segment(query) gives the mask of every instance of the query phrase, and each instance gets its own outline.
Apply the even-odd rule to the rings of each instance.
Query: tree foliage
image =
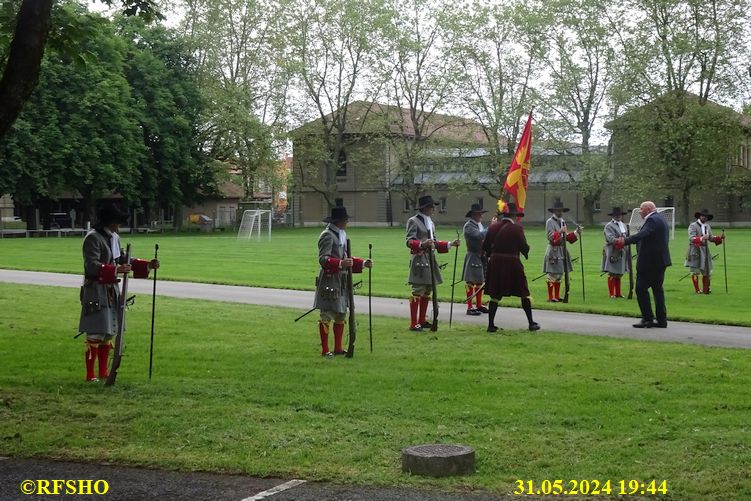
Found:
[[[187,55],[164,29],[148,29],[139,21],[122,21],[118,30],[109,20],[87,13],[74,3],[60,4],[53,16],[53,24],[58,15],[75,16],[85,36],[79,42],[79,52],[88,54],[84,65],[66,51],[50,47],[44,59],[40,82],[20,116],[0,145],[0,192],[11,193],[16,201],[30,205],[78,192],[90,213],[96,199],[118,193],[134,206],[167,208],[194,202],[200,193],[207,191],[211,178],[196,147],[196,119],[200,106],[196,85],[191,79]]]

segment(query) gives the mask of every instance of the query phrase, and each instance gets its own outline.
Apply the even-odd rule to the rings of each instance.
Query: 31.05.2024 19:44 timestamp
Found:
[[[642,481],[634,479],[628,480],[569,480],[565,481],[560,479],[554,480],[545,479],[541,481],[527,480],[515,480],[515,488],[512,494],[519,495],[639,495],[645,495],[668,494],[667,480],[659,481],[655,479],[647,481]]]

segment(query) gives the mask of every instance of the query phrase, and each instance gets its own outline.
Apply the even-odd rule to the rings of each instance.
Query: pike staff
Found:
[[[150,344],[149,367],[149,380],[151,380],[152,374],[153,353],[154,337],[155,304],[156,293],[157,273],[157,269],[154,269],[153,283],[152,300],[151,330]],[[158,244],[155,244],[155,250],[154,259],[157,260],[158,258],[158,252],[159,248]]]
[[[723,250],[723,262],[724,276],[726,295],[728,292],[727,271],[726,250],[725,229],[721,229],[722,233],[721,238],[722,236]]]
[[[128,299],[127,295],[128,289],[128,272],[124,272],[122,280],[122,288],[118,304],[117,325],[118,330],[116,335],[112,363],[109,373],[105,382],[105,386],[111,386],[115,384],[117,374],[122,358],[124,343],[124,325],[125,315],[128,303]],[[127,243],[124,259],[124,263],[130,263],[131,244]]]
[[[369,325],[370,350],[372,354],[373,348],[372,325],[372,265],[368,270],[368,289]],[[368,248],[369,248],[368,259],[372,261],[372,244],[369,243]]]
[[[458,245],[455,249],[455,255],[453,271],[452,277],[451,296],[450,306],[449,327],[451,327],[452,323],[453,310],[454,300],[454,295],[456,280],[456,272],[458,256],[458,252],[459,248],[458,249]],[[459,237],[459,233],[457,229],[456,233],[457,235],[457,240]]]
[[[584,267],[583,260],[583,249],[582,236],[580,233],[579,237],[580,257],[582,288],[583,302],[586,302],[585,291]]]

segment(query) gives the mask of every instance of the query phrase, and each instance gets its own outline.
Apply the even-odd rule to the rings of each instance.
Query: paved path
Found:
[[[576,313],[548,310],[535,310],[534,315],[536,321],[541,324],[543,330],[612,337],[697,344],[703,345],[751,349],[751,328],[683,322],[670,322],[667,329],[636,329],[631,326],[638,320],[631,317]],[[167,296],[274,306],[282,305],[307,311],[312,305],[314,292],[289,290],[183,282],[159,281],[158,294]],[[82,278],[78,275],[8,270],[0,269],[0,282],[69,287],[80,287]],[[400,299],[373,297],[372,302],[373,314],[407,318],[409,313],[407,300]],[[500,308],[496,318],[496,324],[506,329],[526,329],[526,317],[520,308]],[[486,327],[486,316],[474,317],[465,316],[463,304],[454,304],[454,321]],[[130,280],[129,292],[151,295],[153,282],[145,280]],[[440,303],[441,330],[447,329],[449,303]],[[359,312],[367,312],[367,297],[356,296],[356,307]]]
[[[239,501],[254,501],[263,499],[269,501],[316,501],[329,500],[366,501],[509,501],[520,496],[503,496],[480,492],[449,493],[431,489],[397,488],[382,488],[362,486],[349,486],[273,478],[257,478],[240,475],[227,475],[197,472],[181,472],[76,462],[32,459],[0,458],[0,497],[3,501],[56,500],[74,501],[84,499],[101,499],[109,501],[141,501],[145,500],[172,501],[194,500]],[[64,480],[89,480],[93,482],[74,483],[69,487],[91,495],[65,495],[67,484],[58,484],[59,494],[34,495],[21,493],[22,488],[39,493],[54,492],[53,479]],[[41,484],[41,492],[39,481],[51,481]]]

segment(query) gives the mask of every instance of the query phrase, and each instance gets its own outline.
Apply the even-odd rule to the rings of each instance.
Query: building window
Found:
[[[338,166],[336,174],[337,177],[347,177],[347,157],[346,152],[342,149],[339,153],[338,162],[337,164]]]
[[[477,204],[481,210],[484,209],[484,199],[483,197],[479,197],[476,201]]]
[[[411,206],[408,198],[404,198],[403,203],[403,212],[410,212],[411,210]]]
[[[445,197],[441,197],[439,200],[440,205],[439,208],[439,212],[441,213],[445,213],[447,210],[447,198]]]
[[[737,200],[738,200],[738,212],[740,213],[744,213],[746,208],[745,199],[745,197],[741,196],[739,196]]]
[[[601,212],[601,203],[599,199],[593,203],[592,209],[594,213],[598,213]]]
[[[335,198],[335,206],[338,207],[342,207],[344,206],[343,199],[344,198]]]

